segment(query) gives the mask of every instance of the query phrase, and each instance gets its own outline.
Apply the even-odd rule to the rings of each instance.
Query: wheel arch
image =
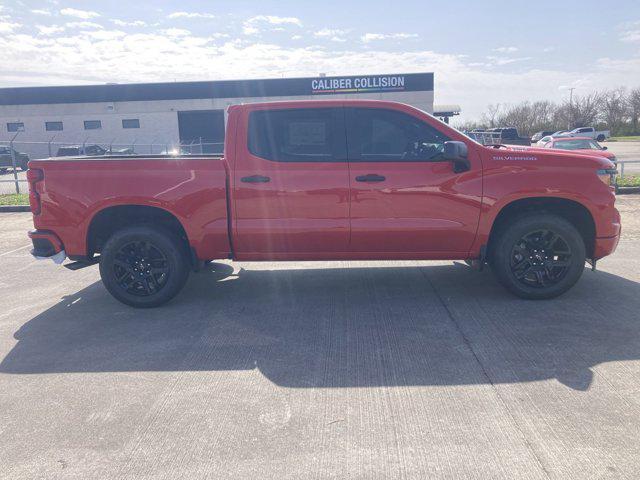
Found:
[[[105,207],[95,212],[88,224],[86,238],[86,250],[88,259],[96,253],[99,253],[110,236],[119,229],[134,225],[149,225],[165,229],[173,233],[184,242],[185,246],[190,249],[189,240],[183,224],[173,213],[162,207],[139,204],[122,204]]]
[[[584,242],[588,258],[592,258],[594,253],[596,233],[596,227],[594,218],[590,210],[583,204],[574,200],[560,197],[528,197],[514,200],[502,206],[493,220],[488,238],[486,255],[490,256],[496,240],[501,231],[514,219],[533,213],[546,213],[559,216],[570,222],[579,232]]]

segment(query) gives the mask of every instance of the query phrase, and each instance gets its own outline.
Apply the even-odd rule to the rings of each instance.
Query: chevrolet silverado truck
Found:
[[[179,293],[190,272],[217,258],[247,261],[461,259],[478,268],[489,263],[499,282],[514,294],[531,300],[556,297],[575,285],[587,262],[591,263],[615,251],[621,230],[612,182],[616,170],[607,158],[540,149],[528,151],[480,144],[424,112],[410,106],[393,102],[318,100],[229,106],[225,147],[223,156],[112,156],[31,160],[27,174],[35,229],[29,232],[36,258],[51,258],[60,263],[68,257],[71,270],[98,263],[104,287],[119,301],[135,307],[158,307]]]

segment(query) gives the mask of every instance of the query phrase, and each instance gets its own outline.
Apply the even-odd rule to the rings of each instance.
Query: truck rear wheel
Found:
[[[184,244],[171,232],[148,226],[137,226],[116,231],[109,239],[102,250],[100,260],[100,274],[106,289],[120,302],[138,308],[146,308],[159,306],[171,300],[185,285],[189,272],[189,259]]]
[[[498,232],[498,237],[491,247],[490,256],[491,267],[500,283],[517,296],[527,299],[547,299],[556,297],[566,292],[577,282],[583,272],[586,256],[586,249],[581,235],[573,225],[563,218],[550,214],[533,214],[518,219]]]

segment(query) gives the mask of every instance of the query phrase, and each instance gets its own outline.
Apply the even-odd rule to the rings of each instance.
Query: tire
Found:
[[[190,272],[189,256],[184,244],[177,236],[166,230],[148,226],[135,226],[116,231],[108,240],[102,249],[99,267],[103,283],[111,295],[124,304],[138,308],[149,308],[163,305],[177,295],[184,286]]]
[[[499,282],[508,290],[517,296],[526,299],[547,299],[554,298],[566,292],[578,281],[584,269],[586,257],[586,250],[582,236],[572,224],[563,218],[552,214],[543,213],[524,216],[501,228],[491,248],[489,260],[491,267]]]
[[[605,136],[601,134],[602,135],[597,135],[599,136],[595,139],[599,142],[604,142],[606,138],[605,137]]]

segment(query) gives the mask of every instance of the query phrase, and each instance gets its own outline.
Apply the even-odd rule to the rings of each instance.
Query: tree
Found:
[[[574,96],[571,101],[567,100],[557,109],[554,118],[555,125],[567,125],[570,129],[577,128],[594,124],[600,112],[602,101],[602,96],[599,92],[595,92],[582,96]]]
[[[610,90],[601,95],[601,118],[607,125],[613,134],[618,133],[623,125],[628,112],[628,104],[624,88],[617,88],[619,89]]]
[[[481,115],[480,123],[491,128],[496,127],[496,120],[501,110],[501,104],[491,104],[487,106],[486,112]]]
[[[638,125],[640,118],[640,88],[636,88],[631,90],[627,96],[627,106],[631,120],[634,134],[640,133]]]

